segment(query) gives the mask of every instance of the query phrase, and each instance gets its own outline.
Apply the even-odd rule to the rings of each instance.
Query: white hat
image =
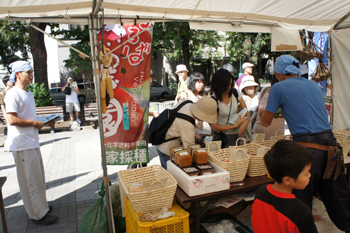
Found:
[[[243,71],[244,69],[250,67],[254,67],[254,64],[247,62],[245,63],[243,63],[242,67]]]
[[[209,123],[212,124],[217,122],[217,102],[212,98],[207,96],[203,96],[199,101],[191,105],[190,109],[192,113],[196,118]]]
[[[188,73],[187,67],[186,69],[186,65],[182,64],[178,65],[177,64],[176,71],[175,73],[177,74],[179,72],[183,71],[187,71]]]
[[[256,83],[254,77],[250,75],[245,75],[247,76],[244,76],[241,83],[240,88],[241,92],[245,87],[254,86],[258,86],[258,83]]]

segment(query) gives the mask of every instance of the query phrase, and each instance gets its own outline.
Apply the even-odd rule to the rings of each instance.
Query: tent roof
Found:
[[[226,30],[234,27],[243,29],[237,31],[244,31],[245,26],[253,27],[251,26],[264,27],[268,32],[268,28],[275,25],[290,29],[307,29],[311,31],[328,31],[334,27],[340,20],[344,20],[336,26],[342,27],[350,25],[350,18],[345,18],[350,11],[350,0],[255,0],[244,1],[240,0],[136,0],[103,0],[102,6],[104,10],[105,21],[108,23],[115,22],[119,22],[115,20],[121,16],[124,22],[130,19],[139,18],[138,22],[143,21],[162,21],[164,16],[165,21],[176,21],[181,20],[197,24],[197,28],[208,29],[215,29],[215,24],[222,24],[226,25]],[[6,20],[9,15],[11,19],[29,19],[40,22],[55,22],[71,24],[87,24],[87,16],[93,10],[94,0],[2,0],[0,3],[0,17]],[[205,26],[215,23],[208,28]]]

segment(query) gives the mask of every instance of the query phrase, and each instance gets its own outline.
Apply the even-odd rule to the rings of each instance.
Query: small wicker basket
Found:
[[[263,146],[272,147],[275,143],[275,141],[273,140],[265,140],[265,134],[257,134],[252,142]]]
[[[236,182],[243,181],[245,178],[248,169],[249,161],[249,156],[246,156],[246,158],[238,161],[230,161],[230,149],[226,148],[227,149],[223,149],[213,152],[208,152],[209,156],[209,161],[217,165],[226,170],[230,173],[230,182]]]
[[[158,165],[151,165],[153,166],[143,167],[136,169],[122,170],[118,172],[119,180],[125,191],[127,196],[132,204],[134,208],[137,213],[144,213],[162,208],[163,207],[172,208],[173,201],[175,194],[177,186],[177,182],[174,177],[163,168]],[[150,187],[155,183],[166,178],[167,182],[165,186],[162,182],[163,188],[154,189],[149,191],[133,192],[129,192],[129,188],[131,184],[136,183],[153,182]]]
[[[254,142],[250,143],[239,146],[231,146],[228,148],[235,148],[233,149],[242,148],[247,148],[248,150],[248,154],[250,158],[250,160],[247,173],[248,176],[253,177],[262,176],[267,174],[267,170],[264,161],[264,153],[261,153],[261,155],[257,155],[259,147],[260,148],[265,148],[260,152],[264,152],[267,148],[268,151],[271,148],[264,145],[261,145]]]
[[[272,136],[269,138],[275,142],[279,141],[280,140],[293,140],[292,136],[290,135],[284,135],[284,131],[282,129],[278,129],[277,131],[276,129],[275,136]],[[282,135],[278,135],[279,130],[280,131],[282,132]]]

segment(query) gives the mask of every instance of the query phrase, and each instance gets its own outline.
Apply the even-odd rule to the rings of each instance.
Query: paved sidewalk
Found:
[[[38,232],[48,232],[52,233],[57,232],[61,233],[66,232],[78,232],[79,224],[84,214],[99,197],[97,192],[101,186],[103,170],[101,164],[101,155],[99,134],[99,130],[91,127],[83,127],[82,131],[72,131],[60,132],[52,134],[40,134],[39,138],[45,171],[47,190],[47,198],[49,202],[53,207],[52,214],[58,216],[59,219],[57,223],[49,226],[43,226],[35,224],[30,221],[25,211],[19,190],[17,179],[16,169],[12,153],[4,151],[4,147],[0,147],[0,176],[6,176],[7,180],[2,189],[4,201],[7,224],[9,232],[27,233]],[[126,166],[108,166],[108,173],[112,182],[116,181],[117,172],[126,168]],[[156,156],[155,147],[150,147],[150,155],[153,159],[150,164],[160,164],[158,157],[154,158]],[[5,141],[4,137],[0,134],[0,144]],[[2,232],[2,225],[0,225],[0,232]]]

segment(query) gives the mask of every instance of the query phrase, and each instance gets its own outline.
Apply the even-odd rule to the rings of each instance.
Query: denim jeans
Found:
[[[167,161],[170,160],[170,156],[167,155],[158,150],[158,149],[157,147],[157,152],[158,152],[161,164],[161,166],[165,169],[167,169]]]

